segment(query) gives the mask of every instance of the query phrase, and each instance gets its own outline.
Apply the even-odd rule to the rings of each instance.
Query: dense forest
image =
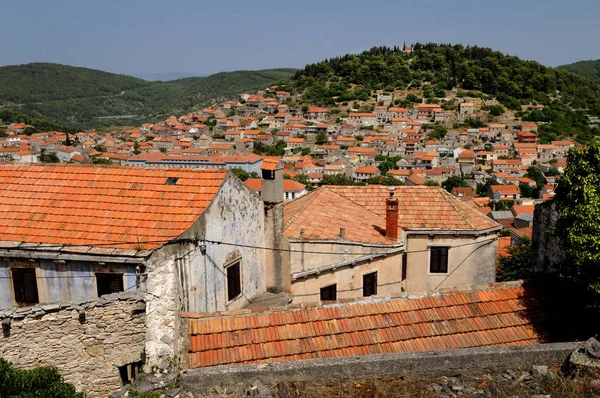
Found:
[[[348,101],[370,99],[373,89],[391,92],[396,89],[421,88],[428,102],[438,102],[447,95],[447,90],[458,89],[465,95],[489,99],[496,98],[504,107],[517,111],[517,116],[527,121],[552,122],[539,128],[544,140],[555,139],[562,135],[577,135],[581,141],[588,141],[596,132],[588,126],[587,115],[600,115],[600,85],[588,79],[560,69],[546,67],[534,61],[524,61],[516,57],[506,55],[488,48],[430,43],[414,45],[412,54],[406,54],[398,47],[376,47],[357,55],[350,54],[309,65],[297,72],[287,85],[290,90],[304,93],[305,99],[330,107]],[[522,105],[541,104],[547,106],[543,111],[522,111]],[[411,95],[413,102],[421,99]]]
[[[566,65],[559,66],[558,68],[576,74],[594,81],[600,84],[600,58],[599,60],[581,61]]]
[[[69,125],[83,125],[93,127],[116,124],[137,124],[147,121],[155,121],[172,114],[180,114],[208,104],[215,100],[229,98],[243,91],[252,91],[260,89],[274,82],[285,80],[294,74],[295,69],[274,69],[270,70],[225,72],[204,77],[188,78],[164,82],[151,82],[132,77],[89,69],[49,63],[34,63],[30,64],[0,67],[0,106],[18,111],[33,118],[43,118],[51,122]]]

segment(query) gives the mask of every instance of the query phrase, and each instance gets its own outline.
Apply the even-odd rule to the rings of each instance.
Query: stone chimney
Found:
[[[272,250],[265,250],[265,258],[267,287],[267,291],[274,293],[289,292],[291,289],[291,272],[289,262],[289,253],[282,251],[286,247],[285,239],[283,235],[284,216],[283,211],[283,201],[284,197],[283,184],[283,164],[280,160],[266,158],[263,162],[261,169],[262,177],[262,197],[264,205],[265,243]]]
[[[397,240],[399,236],[398,217],[399,219],[398,210],[398,199],[394,197],[395,187],[390,187],[388,188],[390,195],[390,197],[386,199],[386,237]]]

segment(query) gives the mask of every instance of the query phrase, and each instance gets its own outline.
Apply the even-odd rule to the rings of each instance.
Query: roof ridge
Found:
[[[442,196],[445,197],[446,201],[454,208],[464,221],[474,230],[476,229],[469,219],[464,213],[464,212],[455,205],[454,201],[454,197],[447,192],[444,188],[439,188],[440,191],[442,191]]]

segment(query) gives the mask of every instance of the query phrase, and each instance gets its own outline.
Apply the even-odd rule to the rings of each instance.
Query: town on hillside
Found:
[[[315,376],[315,369],[333,379],[345,372],[328,370],[344,367],[356,378],[405,377],[405,371],[381,362],[377,376],[370,371],[373,361],[413,361],[417,368],[429,369],[437,363],[460,369],[485,359],[486,369],[517,362],[530,369],[540,365],[549,379],[549,366],[580,346],[566,342],[589,336],[588,330],[556,336],[557,313],[581,316],[550,282],[534,286],[522,281],[534,269],[545,272],[557,269],[566,255],[549,232],[558,217],[555,204],[557,181],[568,172],[567,155],[582,149],[569,139],[539,143],[538,124],[519,120],[513,112],[493,115],[497,102],[447,91],[453,107],[422,101],[408,107],[401,106],[410,92],[374,90],[369,99],[352,102],[341,108],[321,108],[275,85],[186,114],[115,131],[33,132],[35,126],[17,122],[6,126],[0,144],[0,317],[0,355],[19,368],[53,365],[69,384],[91,397],[124,397],[136,388],[190,398],[200,391],[213,396],[271,396],[261,380],[276,385],[289,374]],[[514,385],[523,386],[533,378],[532,374],[501,376]],[[444,387],[428,384],[430,392],[465,389],[446,380]],[[461,349],[471,358],[458,361],[451,353],[444,361],[437,355]],[[524,110],[541,110],[544,106],[530,103]],[[421,359],[401,357],[419,351]],[[509,352],[495,346],[519,346]],[[541,345],[545,354],[530,354]],[[448,369],[439,369],[429,374],[439,376]],[[354,358],[369,365],[348,364]]]

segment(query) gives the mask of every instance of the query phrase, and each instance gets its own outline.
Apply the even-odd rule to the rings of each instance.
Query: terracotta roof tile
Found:
[[[151,242],[142,245],[145,250],[153,249],[178,236],[190,227],[212,200],[227,175],[225,171],[204,169],[147,169],[128,167],[101,167],[77,165],[58,165],[52,166],[33,165],[20,167],[8,166],[0,167],[0,234],[2,241],[112,247],[117,248],[135,248],[140,246],[134,242]],[[169,177],[178,179],[174,184],[166,184]]]
[[[312,358],[337,357],[408,351],[419,351],[501,345],[518,345],[544,342],[544,337],[532,326],[544,320],[533,291],[520,287],[502,285],[483,291],[471,293],[453,293],[413,299],[400,299],[376,302],[368,301],[351,304],[341,304],[320,308],[289,308],[276,312],[244,315],[216,314],[197,319],[190,319],[190,367],[197,367],[239,363],[254,363],[284,361]],[[231,332],[224,332],[219,328],[211,329],[215,318],[236,326]],[[272,326],[266,328],[260,320],[267,316],[272,320]]]

